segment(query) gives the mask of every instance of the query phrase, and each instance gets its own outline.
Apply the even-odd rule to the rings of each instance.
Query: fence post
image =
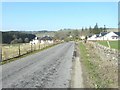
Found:
[[[32,51],[32,43],[31,45],[31,53]]]
[[[43,43],[43,49],[45,47],[45,43]]]
[[[18,48],[19,52],[18,55],[20,56],[20,44],[18,45],[19,49]]]
[[[0,47],[0,62],[2,62],[2,44]]]
[[[39,50],[40,48],[40,42],[39,44]]]
[[[34,52],[36,49],[36,44],[34,44]]]

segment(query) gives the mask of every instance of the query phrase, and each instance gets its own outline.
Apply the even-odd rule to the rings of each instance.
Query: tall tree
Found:
[[[27,43],[29,42],[29,38],[25,38],[24,42]]]
[[[19,38],[18,41],[18,43],[23,43],[23,42],[22,38]]]
[[[104,24],[104,32],[107,32],[106,26]]]
[[[84,28],[82,26],[82,31],[84,31]]]
[[[89,30],[89,32],[92,33],[92,29],[90,25]]]
[[[95,27],[94,25],[93,33],[96,34],[100,33],[100,29],[98,28],[98,24],[96,23]]]
[[[88,30],[86,26],[85,29],[86,32]]]
[[[103,28],[102,27],[99,28],[101,33],[102,31],[103,33]]]

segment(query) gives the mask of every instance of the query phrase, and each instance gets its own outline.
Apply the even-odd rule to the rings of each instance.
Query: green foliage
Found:
[[[80,34],[80,30],[74,29],[63,29],[62,31],[62,29],[58,31],[55,33],[54,39],[64,40],[67,41],[79,39]]]
[[[18,43],[18,39],[15,39],[11,41],[11,44],[17,44]]]
[[[84,31],[84,28],[82,26],[82,31]]]
[[[105,25],[103,26],[105,27],[100,27],[99,29],[97,22],[96,24],[93,29],[91,26],[88,28],[86,26],[84,30],[82,26],[82,29],[80,33],[82,34],[80,35],[88,36],[94,34],[99,34],[101,32],[107,32],[107,29]]]
[[[29,41],[29,38],[25,38],[24,41],[26,43],[30,42]]]
[[[38,37],[42,37],[46,35],[49,35],[50,37],[54,37],[54,36],[56,32],[57,31],[47,31],[43,30],[45,31],[35,31],[31,33],[34,34]]]
[[[11,31],[7,32],[2,32],[2,43],[10,44],[11,43],[19,43],[17,42],[22,43],[23,42],[24,44],[24,39],[27,38],[30,40],[31,40],[36,37],[34,34],[23,33],[18,31]]]
[[[90,25],[89,30],[89,32],[92,33],[92,29]]]
[[[18,41],[18,43],[23,43],[23,42],[22,38],[19,38]]]
[[[104,30],[103,28],[104,32],[107,32],[106,26],[104,24]]]

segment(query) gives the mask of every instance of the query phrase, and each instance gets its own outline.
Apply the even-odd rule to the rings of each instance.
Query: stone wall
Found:
[[[118,61],[119,58],[120,60],[120,52],[119,51],[115,49],[111,49],[102,45],[101,45],[96,42],[87,42],[94,47],[92,48],[96,50],[93,50],[99,55],[102,60],[114,60]]]

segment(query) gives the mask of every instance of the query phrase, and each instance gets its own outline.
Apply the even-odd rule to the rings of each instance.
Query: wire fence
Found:
[[[17,57],[21,56],[34,51],[40,50],[49,46],[51,46],[56,44],[58,43],[53,43],[49,44],[51,43],[41,44],[40,43],[32,45],[32,44],[27,43],[25,44],[14,44],[6,45],[2,45],[2,56],[1,54],[2,58],[2,61],[11,59]]]

